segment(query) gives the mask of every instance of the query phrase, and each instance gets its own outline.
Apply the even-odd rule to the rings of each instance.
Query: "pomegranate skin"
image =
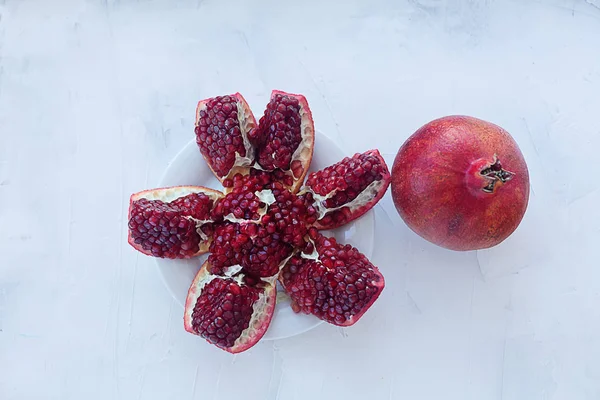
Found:
[[[416,131],[400,148],[393,164],[391,185],[394,204],[401,217],[414,232],[432,243],[451,250],[464,251],[488,248],[500,243],[513,233],[520,223],[527,208],[529,196],[529,176],[526,163],[518,146],[509,133],[495,124],[468,116],[446,116],[428,123]]]

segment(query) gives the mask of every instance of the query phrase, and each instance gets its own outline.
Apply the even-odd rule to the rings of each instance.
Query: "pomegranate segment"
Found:
[[[277,171],[281,174],[280,179],[290,187],[292,192],[297,192],[306,175],[312,159],[314,144],[314,125],[311,112],[305,97],[301,95],[274,90],[263,116],[259,120],[258,127],[250,132],[249,137],[251,142],[257,149],[257,161],[261,169],[268,171]]]
[[[361,154],[358,153],[320,171],[312,173],[308,176],[303,192],[311,193],[315,200],[314,206],[319,211],[319,220],[313,225],[319,229],[334,229],[360,217],[375,205],[385,193],[390,183],[391,178],[387,165],[377,150],[371,150]]]
[[[276,290],[275,285],[262,281],[255,281],[248,279],[236,269],[229,269],[229,276],[217,276],[210,273],[207,261],[201,268],[191,285],[186,300],[184,315],[184,326],[186,331],[204,338],[210,343],[231,353],[238,353],[246,350],[258,342],[265,333],[273,316],[276,300]]]
[[[130,245],[144,254],[162,258],[190,258],[203,253],[207,251],[212,237],[213,222],[211,218],[211,211],[215,202],[223,196],[221,192],[203,187],[184,186],[142,191],[131,196],[128,217],[128,241]]]
[[[362,254],[355,248],[349,245],[339,245],[334,238],[328,238],[318,233],[315,228],[311,228],[310,235],[315,247],[313,254],[300,253],[292,257],[281,272],[280,281],[293,302],[292,306],[295,311],[314,315],[321,319],[333,324],[341,326],[349,326],[355,324],[375,301],[385,286],[383,277],[377,268]]]
[[[210,247],[210,254],[208,260],[210,264],[210,272],[219,275],[224,274],[228,267],[240,265],[247,274],[258,277],[265,278],[277,275],[289,257],[292,253],[292,247],[282,241],[279,234],[275,232],[271,232],[264,226],[252,223],[245,224],[227,223],[215,229],[213,242]]]
[[[256,126],[256,121],[247,103],[241,94],[236,93],[231,95],[219,96],[203,100],[198,103],[196,114],[196,125],[195,130],[197,143],[201,153],[215,175],[222,181],[238,172],[245,174],[254,161],[254,150],[248,139],[248,132]]]

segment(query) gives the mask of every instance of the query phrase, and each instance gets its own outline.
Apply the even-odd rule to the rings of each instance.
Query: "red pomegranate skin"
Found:
[[[488,248],[501,243],[519,226],[527,207],[529,195],[529,176],[526,163],[518,146],[509,133],[495,124],[468,116],[447,116],[430,122],[419,129],[404,143],[397,153],[392,170],[392,196],[397,210],[404,221],[413,231],[428,241],[451,250],[464,251]]]

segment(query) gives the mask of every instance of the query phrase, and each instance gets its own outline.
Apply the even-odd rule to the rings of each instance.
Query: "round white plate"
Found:
[[[194,140],[192,140],[178,153],[168,166],[160,182],[161,187],[184,185],[197,185],[222,190],[222,186],[212,173],[202,157]],[[173,260],[156,258],[160,273],[165,284],[172,295],[183,308],[189,287],[201,265],[206,259],[207,255],[203,255],[189,260]],[[297,314],[292,311],[287,296],[279,295],[274,317],[268,330],[262,340],[273,340],[289,337],[303,333],[319,325],[322,321],[311,315]],[[374,221],[373,209],[361,218],[335,230],[324,233],[335,237],[340,243],[353,245],[369,258],[373,249]],[[310,171],[316,171],[340,161],[345,156],[339,147],[323,134],[317,132],[315,142],[315,148]]]

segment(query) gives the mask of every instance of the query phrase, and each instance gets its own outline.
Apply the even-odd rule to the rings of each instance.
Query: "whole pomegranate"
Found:
[[[398,152],[393,165],[391,186],[394,203],[401,217],[412,230],[430,242],[449,249],[463,251],[487,248],[497,245],[504,240],[517,228],[527,208],[529,193],[529,179],[527,165],[516,143],[508,132],[496,125],[476,118],[465,116],[448,116],[430,122],[419,129],[405,142]]]

